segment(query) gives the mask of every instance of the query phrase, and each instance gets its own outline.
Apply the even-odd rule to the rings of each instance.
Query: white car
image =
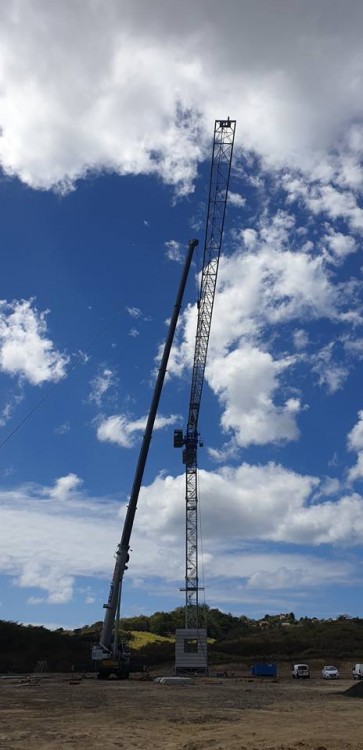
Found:
[[[338,679],[340,675],[339,674],[339,670],[334,666],[324,666],[323,670],[322,671],[322,677],[325,679]]]

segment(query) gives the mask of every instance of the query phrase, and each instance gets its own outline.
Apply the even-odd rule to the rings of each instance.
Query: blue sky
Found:
[[[229,116],[237,120],[235,154],[200,420],[204,448],[200,450],[200,497],[205,597],[208,605],[251,617],[291,610],[298,616],[334,617],[344,612],[361,617],[363,502],[362,298],[363,56],[361,47],[362,5],[356,2],[268,0],[186,3],[146,2],[65,2],[56,7],[40,0],[26,4],[15,0],[0,9],[0,163],[0,241],[2,262],[0,316],[0,618],[72,628],[101,619],[154,382],[158,353],[163,345],[189,238],[197,237],[203,244],[214,119]],[[139,500],[123,594],[123,615],[145,614],[183,604],[184,552],[184,475],[180,452],[173,449],[173,430],[186,424],[194,345],[197,281],[201,258],[196,255],[189,280]]]

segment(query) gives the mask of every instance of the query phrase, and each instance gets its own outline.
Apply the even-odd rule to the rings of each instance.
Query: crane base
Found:
[[[193,629],[185,628],[175,630],[175,675],[208,675],[207,643],[207,630],[203,628]]]

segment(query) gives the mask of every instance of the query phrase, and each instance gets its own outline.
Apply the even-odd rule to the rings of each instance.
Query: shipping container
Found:
[[[251,675],[258,677],[277,677],[277,664],[255,663],[251,668]]]

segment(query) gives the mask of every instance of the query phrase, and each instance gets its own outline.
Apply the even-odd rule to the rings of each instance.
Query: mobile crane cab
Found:
[[[120,641],[117,645],[116,653],[111,653],[105,650],[100,644],[96,645],[92,648],[92,658],[95,662],[97,675],[98,679],[108,679],[113,676],[117,679],[128,679],[130,672],[130,652],[129,645],[125,642]]]

